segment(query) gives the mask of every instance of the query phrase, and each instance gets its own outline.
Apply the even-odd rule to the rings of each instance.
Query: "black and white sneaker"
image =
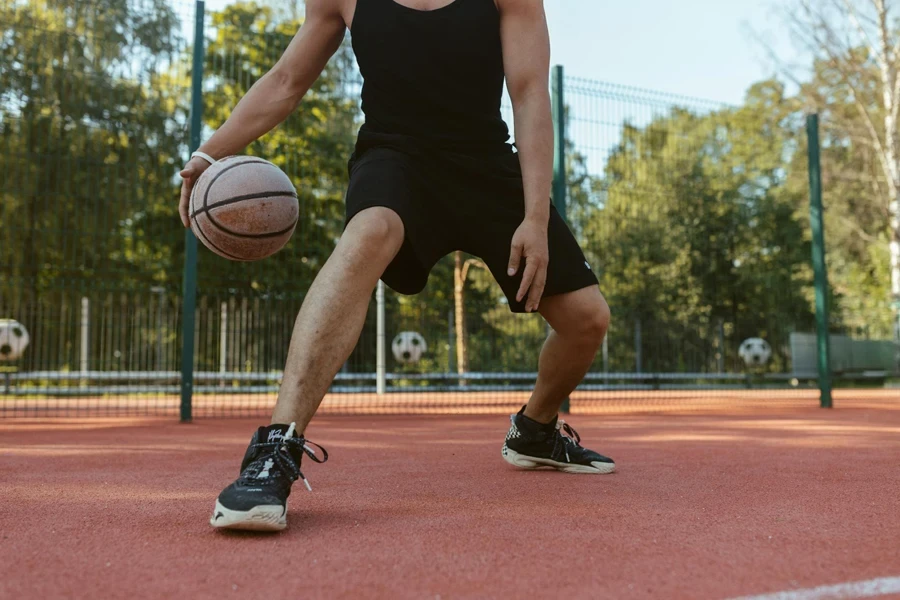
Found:
[[[329,458],[325,449],[294,434],[295,424],[289,426],[275,425],[259,428],[252,438],[241,465],[241,474],[236,481],[224,489],[218,497],[210,523],[213,527],[222,528],[262,531],[280,531],[286,528],[287,499],[294,481],[300,478],[311,492],[311,487],[299,468],[304,454],[317,463],[323,463]],[[312,445],[321,450],[323,457],[319,459]]]
[[[557,418],[552,423],[544,425],[524,416],[524,408],[511,417],[511,426],[502,449],[502,456],[510,464],[525,469],[534,469],[542,467],[550,467],[569,473],[605,474],[614,472],[615,464],[613,460],[581,446],[580,437],[574,429],[564,421]]]

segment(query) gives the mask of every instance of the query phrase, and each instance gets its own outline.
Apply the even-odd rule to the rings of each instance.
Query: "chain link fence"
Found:
[[[184,234],[177,220],[178,171],[189,151],[194,3],[165,0],[0,0],[0,319],[15,319],[31,339],[20,357],[14,340],[1,364],[0,416],[173,414],[178,412],[182,381]],[[567,220],[581,243],[614,312],[611,332],[570,409],[588,411],[611,402],[645,403],[785,395],[816,403],[815,330],[805,143],[800,120],[777,83],[758,84],[741,107],[568,77],[562,80],[565,117],[556,129],[564,134]],[[295,317],[308,289],[342,233],[347,164],[362,119],[358,99],[361,83],[349,45],[344,45],[288,121],[246,150],[274,162],[294,179],[303,215],[294,237],[282,252],[257,264],[232,263],[200,248],[196,270],[197,298],[194,317],[193,406],[195,416],[255,415],[268,411],[274,402]],[[380,335],[375,297],[359,344],[336,379],[322,410],[334,412],[474,412],[508,410],[527,399],[547,325],[538,316],[510,315],[501,292],[475,256],[450,255],[436,266],[424,294],[404,298],[387,289],[382,306],[384,335]],[[203,16],[202,137],[220,125],[243,94],[275,63],[301,23],[261,5],[239,2]],[[897,346],[892,340],[893,315],[888,304],[848,289],[831,297],[833,362],[840,385],[886,387],[897,374]],[[393,352],[391,342],[402,332],[418,332],[425,345],[411,353]],[[508,101],[502,113],[512,123]]]

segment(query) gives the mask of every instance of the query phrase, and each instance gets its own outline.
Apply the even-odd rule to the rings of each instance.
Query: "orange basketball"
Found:
[[[222,257],[236,261],[255,261],[272,255],[284,247],[296,228],[299,217],[299,205],[296,191],[291,181],[277,166],[260,158],[248,156],[236,156],[222,159],[210,166],[197,181],[191,195],[189,212],[192,231],[205,246]]]

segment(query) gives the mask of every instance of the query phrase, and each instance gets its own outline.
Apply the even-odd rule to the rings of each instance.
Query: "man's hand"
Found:
[[[179,174],[183,180],[179,208],[181,220],[185,228],[190,227],[189,210],[190,197],[194,186],[197,180],[200,176],[211,164],[200,158],[192,158],[185,166]]]
[[[518,272],[523,258],[525,262],[525,268],[521,284],[515,300],[520,302],[527,296],[525,307],[526,312],[532,312],[537,310],[545,287],[549,260],[547,223],[540,220],[531,220],[526,218],[516,231],[512,239],[508,275],[513,276]]]
[[[526,297],[525,310],[530,313],[538,309],[545,286],[549,259],[548,244],[548,225],[553,165],[554,138],[549,90],[550,51],[549,36],[542,0],[497,0],[501,18],[501,34],[503,62],[507,85],[512,103],[515,122],[516,146],[521,167],[524,196],[525,219],[514,235],[509,266],[511,276],[519,272],[521,261],[525,259],[523,278],[516,300],[521,303]]]
[[[333,0],[306,0],[305,21],[277,63],[253,85],[237,105],[226,121],[201,148],[210,155],[221,157],[240,154],[248,145],[280,124],[296,109],[304,95],[319,76],[330,58],[342,44],[346,28],[344,12],[348,2]],[[183,182],[179,211],[184,227],[190,226],[188,211],[190,195],[196,181],[209,165],[201,159],[191,159],[181,173]]]

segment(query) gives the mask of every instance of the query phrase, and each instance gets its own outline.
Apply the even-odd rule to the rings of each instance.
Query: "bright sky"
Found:
[[[738,104],[749,85],[772,74],[774,69],[761,45],[748,32],[754,30],[775,47],[781,56],[790,58],[796,55],[773,8],[777,0],[588,0],[545,0],[552,41],[553,63],[565,65],[567,75]],[[207,10],[215,10],[234,0],[207,0]]]
[[[749,85],[773,74],[774,66],[763,47],[751,34],[751,29],[772,44],[783,57],[790,58],[796,54],[773,9],[774,0],[545,0],[550,29],[554,64],[564,64],[567,74],[594,79],[731,103],[739,103]]]

